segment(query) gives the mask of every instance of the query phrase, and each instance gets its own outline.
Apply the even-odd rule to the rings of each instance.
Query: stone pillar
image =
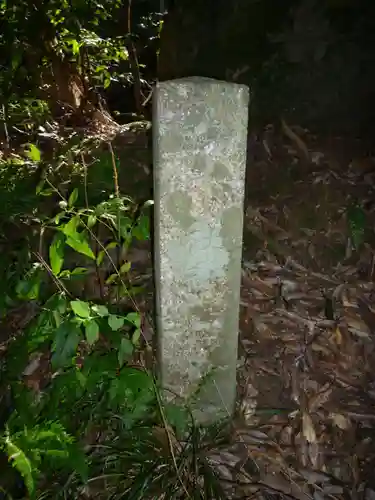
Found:
[[[242,241],[248,110],[249,92],[246,86],[204,78],[193,77],[157,83],[154,99],[154,179],[155,223],[154,232],[158,357],[158,365],[162,386],[189,403],[197,420],[202,423],[216,421],[221,418],[231,416],[235,400]]]

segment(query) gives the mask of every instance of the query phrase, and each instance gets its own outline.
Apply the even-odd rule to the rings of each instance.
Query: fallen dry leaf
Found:
[[[351,426],[350,420],[348,418],[341,414],[336,413],[332,413],[331,412],[330,417],[335,425],[340,429],[345,430],[349,429]]]
[[[311,418],[309,414],[305,412],[304,411],[302,418],[302,431],[303,435],[308,443],[316,443],[317,439],[314,426]]]

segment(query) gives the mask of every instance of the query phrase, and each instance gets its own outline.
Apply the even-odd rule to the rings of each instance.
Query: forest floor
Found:
[[[269,498],[326,499],[375,499],[375,443],[374,426],[375,378],[373,368],[375,364],[375,160],[369,147],[359,141],[316,137],[308,132],[284,123],[279,132],[270,126],[249,138],[248,165],[244,225],[244,241],[241,296],[238,386],[238,405],[233,446],[215,451],[210,459],[221,462],[218,467],[230,485],[233,480],[242,498]],[[119,186],[124,194],[143,200],[152,195],[152,156],[148,126],[125,129],[111,137],[98,138],[99,148],[91,151],[90,176],[96,189],[105,190],[112,181],[111,168],[102,161],[96,162],[103,145],[110,141],[119,163]],[[153,336],[152,315],[153,293],[151,245],[148,241],[133,249],[132,258],[136,275],[147,275],[148,293],[138,299],[139,310],[144,313],[143,336],[149,343]],[[25,326],[25,309],[7,318],[10,335]]]
[[[337,138],[323,139],[285,125],[278,135],[271,126],[253,139],[248,170],[244,238],[240,349],[242,365],[239,380],[239,394],[242,399],[242,421],[239,432],[243,441],[243,462],[258,470],[259,482],[295,498],[374,498],[375,482],[373,477],[375,446],[373,439],[375,390],[374,364],[375,360],[375,271],[374,267],[375,219],[375,160],[364,143]],[[244,495],[254,494],[257,499],[255,485],[244,488]]]
[[[375,498],[375,480],[372,472],[375,465],[374,421],[375,379],[373,368],[375,361],[375,160],[368,144],[338,137],[322,138],[284,123],[278,132],[271,126],[249,137],[241,298],[238,385],[238,408],[233,446],[219,451],[216,455],[223,476],[236,484],[236,494],[244,498],[267,498],[267,494],[300,499]],[[145,337],[151,339],[153,326],[146,322]],[[144,268],[151,269],[151,254],[149,253]],[[152,185],[148,174],[142,185]]]

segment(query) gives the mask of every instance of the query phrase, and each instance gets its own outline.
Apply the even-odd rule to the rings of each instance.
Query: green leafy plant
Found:
[[[353,204],[348,208],[347,213],[349,229],[350,236],[351,242],[354,248],[358,250],[363,243],[365,238],[366,222],[366,216],[364,210],[357,204]]]
[[[55,471],[58,458],[66,465],[74,466],[82,482],[84,477],[82,463],[87,467],[87,461],[81,459],[81,468],[73,464],[78,451],[84,458],[83,450],[79,443],[80,432],[84,434],[94,422],[103,423],[111,412],[121,412],[121,425],[128,428],[149,412],[150,405],[155,407],[154,381],[151,375],[144,371],[126,366],[138,348],[141,336],[141,317],[137,311],[123,312],[116,298],[110,291],[98,301],[75,295],[69,284],[76,279],[85,281],[91,262],[98,273],[105,262],[109,266],[106,287],[126,290],[126,295],[131,297],[131,290],[124,281],[131,265],[125,257],[133,238],[148,238],[148,222],[143,214],[134,216],[133,206],[129,198],[112,197],[94,207],[76,208],[79,198],[79,190],[73,189],[66,200],[61,196],[58,214],[41,222],[41,234],[50,233],[47,261],[37,252],[38,260],[32,263],[15,287],[18,300],[34,301],[40,304],[40,314],[30,324],[22,337],[15,340],[8,350],[9,359],[15,359],[18,363],[8,363],[6,378],[13,388],[15,409],[8,421],[6,430],[1,439],[2,445],[11,463],[22,476],[30,495],[37,491],[40,472],[47,475],[49,465]],[[54,375],[45,391],[36,400],[30,390],[20,383],[19,374],[23,373],[30,357],[47,350],[50,354],[50,366]],[[73,255],[81,255],[84,266],[70,265],[77,260]],[[103,244],[98,237],[103,228],[106,232],[106,240]],[[38,162],[36,148],[29,147],[28,151]],[[112,249],[121,251],[110,255]],[[48,468],[45,462],[48,456]]]
[[[169,498],[201,497],[207,499],[225,498],[218,474],[206,458],[212,442],[220,443],[219,435],[209,436],[210,430],[196,428],[188,410],[175,404],[163,404],[160,388],[152,375],[144,368],[131,364],[141,338],[141,315],[136,311],[122,311],[117,294],[107,293],[105,301],[74,294],[70,284],[75,279],[86,281],[90,263],[98,270],[107,260],[111,265],[107,281],[109,288],[127,288],[125,281],[129,267],[126,258],[115,261],[109,251],[120,249],[124,258],[133,238],[149,238],[149,220],[141,210],[131,210],[130,199],[112,197],[96,206],[79,208],[79,192],[73,189],[67,198],[60,201],[58,214],[43,221],[43,233],[49,232],[47,257],[32,264],[16,287],[18,298],[28,301],[33,300],[40,304],[40,312],[21,336],[12,342],[8,350],[8,366],[3,375],[13,390],[13,408],[0,441],[11,465],[21,476],[30,498],[78,498],[84,492],[102,492],[105,498],[159,498],[166,490]],[[41,387],[37,393],[23,382],[19,375],[27,373],[31,357],[44,352],[49,353],[47,380],[40,380]],[[101,224],[110,236],[103,242],[99,239]],[[78,256],[83,258],[82,265],[76,266]]]
[[[8,429],[1,441],[12,465],[19,472],[23,478],[29,494],[33,498],[35,495],[41,466],[54,467],[66,466],[71,467],[80,474],[84,480],[87,476],[87,465],[82,450],[76,446],[74,438],[68,435],[62,426],[55,422],[49,422],[45,421],[42,426],[38,425],[34,425],[31,429],[26,428],[11,435]]]

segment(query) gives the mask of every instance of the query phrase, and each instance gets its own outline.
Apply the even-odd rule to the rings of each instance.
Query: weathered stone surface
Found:
[[[211,421],[231,414],[235,397],[242,238],[248,107],[249,94],[246,86],[195,77],[158,83],[154,103],[154,188],[155,210],[155,260],[158,333],[158,351],[161,380],[164,387],[189,401],[196,416],[200,421]]]

